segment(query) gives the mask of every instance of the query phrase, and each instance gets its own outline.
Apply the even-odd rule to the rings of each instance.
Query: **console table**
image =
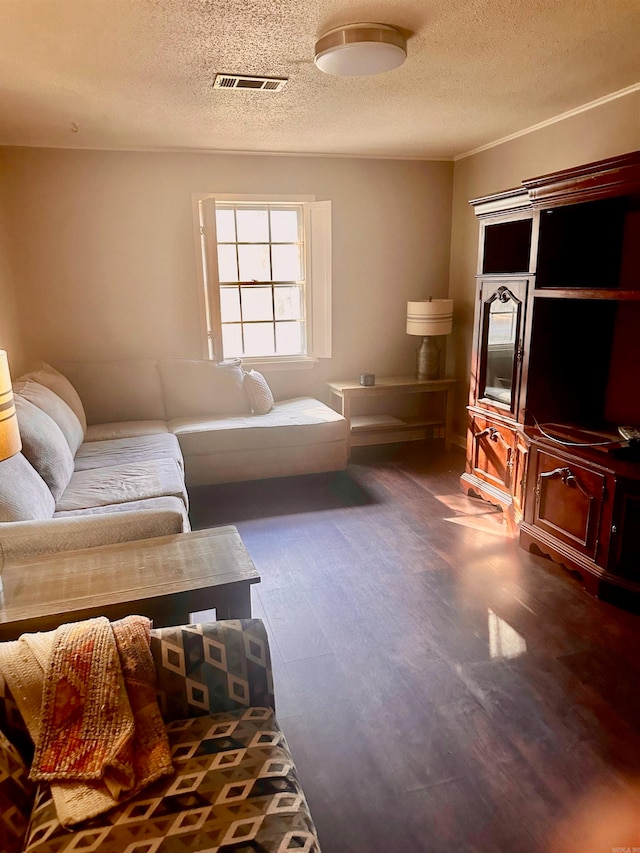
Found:
[[[102,546],[38,558],[36,562],[22,561],[6,566],[2,575],[3,589],[0,593],[0,640],[14,639],[24,632],[50,630],[62,623],[102,616],[115,620],[134,613],[152,618],[156,627],[189,624],[191,613],[216,608],[216,619],[250,618],[251,614],[250,585],[261,580],[235,526],[224,527]]]
[[[457,380],[451,379],[421,380],[411,376],[377,377],[375,386],[362,386],[357,379],[327,382],[334,405],[333,398],[337,398],[340,411],[350,426],[349,447],[427,439],[432,427],[443,427],[445,448],[450,450],[452,439],[453,395]],[[386,414],[365,415],[352,414],[352,403],[360,399],[412,394],[422,395],[440,393],[444,395],[444,404],[440,415],[432,416],[420,416],[409,418],[401,418]]]

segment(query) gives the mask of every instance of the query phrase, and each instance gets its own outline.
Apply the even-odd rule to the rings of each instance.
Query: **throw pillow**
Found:
[[[38,366],[28,373],[20,377],[20,380],[32,380],[50,389],[68,405],[76,415],[81,424],[84,432],[86,431],[87,423],[83,404],[78,393],[75,388],[65,376],[50,365],[42,361]]]
[[[243,383],[244,389],[251,406],[252,411],[257,414],[266,414],[274,407],[274,398],[270,388],[264,376],[255,370],[245,371]]]
[[[13,387],[14,393],[18,393],[48,414],[57,424],[62,431],[69,445],[73,456],[84,439],[84,431],[78,418],[70,407],[60,397],[47,387],[32,380],[16,382]]]
[[[74,459],[68,444],[61,430],[52,418],[37,406],[17,393],[14,398],[22,444],[22,453],[40,475],[49,487],[55,500],[60,498],[70,480],[74,470]]]
[[[0,730],[0,849],[5,853],[18,853],[22,851],[33,802],[33,788],[28,779],[28,770],[18,752]]]
[[[21,452],[9,458],[0,462],[0,522],[7,522],[37,520],[52,518],[55,510],[55,501],[48,486]]]

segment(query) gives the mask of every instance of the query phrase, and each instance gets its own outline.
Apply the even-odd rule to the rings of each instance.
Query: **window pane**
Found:
[[[267,209],[237,209],[237,218],[238,242],[250,242],[254,243],[268,242],[269,238],[268,217]]]
[[[241,329],[240,325],[228,325],[222,324],[223,351],[224,358],[235,357],[243,356]]]
[[[242,307],[242,316],[244,321],[268,320],[269,321],[273,319],[273,311],[271,287],[241,287]]]
[[[283,322],[281,323],[276,323],[276,350],[278,355],[297,355],[303,353],[302,340],[302,333],[303,327],[302,323],[294,322]]]
[[[221,287],[220,292],[220,296],[221,318],[222,322],[239,322],[241,318],[240,309],[240,304],[239,291],[237,287]]]
[[[300,238],[299,235],[299,220],[298,211],[294,210],[282,210],[272,209],[270,214],[271,216],[271,238],[272,242],[298,242]]]
[[[301,273],[300,254],[300,247],[297,245],[272,245],[273,280],[280,281],[300,281],[302,277]]]
[[[302,316],[301,310],[302,306],[301,291],[300,287],[284,286],[276,286],[274,289],[275,315],[275,320],[300,320]]]
[[[217,238],[218,242],[235,242],[235,219],[233,210],[222,209],[216,208],[216,224]]]
[[[275,354],[274,345],[273,328],[273,324],[269,323],[256,323],[244,325],[245,350],[244,355],[249,356],[258,356],[271,355]]]
[[[218,245],[218,256],[219,278],[220,282],[229,281],[238,281],[238,276],[236,256],[236,249],[234,245]]]
[[[240,281],[267,281],[271,280],[270,272],[269,253],[269,249],[268,245],[239,245],[238,250],[240,273]]]

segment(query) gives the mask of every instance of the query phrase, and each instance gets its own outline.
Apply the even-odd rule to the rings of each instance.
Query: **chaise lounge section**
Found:
[[[311,396],[279,401],[263,407],[255,404],[256,396],[246,391],[253,386],[255,371],[244,371],[239,360],[223,362],[173,359],[161,360],[139,359],[92,363],[65,363],[59,367],[78,391],[83,403],[88,424],[86,441],[94,441],[169,432],[177,437],[184,459],[186,485],[191,486],[342,470],[347,464],[347,425],[344,417]]]

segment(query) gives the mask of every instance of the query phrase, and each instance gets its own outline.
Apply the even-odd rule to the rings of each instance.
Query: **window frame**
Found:
[[[306,354],[291,356],[268,356],[242,357],[243,365],[274,369],[312,368],[320,358],[330,358],[332,330],[331,317],[331,201],[319,201],[312,195],[235,194],[223,193],[193,193],[192,198],[196,247],[198,300],[204,358],[214,360],[223,359],[220,305],[220,286],[218,272],[215,202],[298,205],[303,208],[303,232],[305,279],[305,296]]]

